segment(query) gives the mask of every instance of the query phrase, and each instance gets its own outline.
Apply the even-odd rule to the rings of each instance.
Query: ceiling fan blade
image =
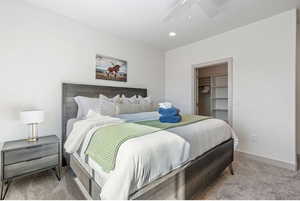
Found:
[[[178,0],[173,7],[168,11],[166,15],[163,19],[164,22],[168,21],[172,19],[182,15],[188,12],[189,9],[191,5],[194,1],[195,0]]]
[[[218,7],[220,7],[226,4],[230,1],[232,0],[210,0]]]
[[[213,18],[217,16],[221,11],[221,8],[231,0],[178,0],[174,5],[167,13],[163,19],[164,23],[174,18],[181,17],[179,16],[185,15],[189,15],[191,7],[195,4],[198,4],[208,17]]]
[[[208,17],[212,18],[218,15],[219,14],[219,10],[217,6],[214,4],[212,0],[199,0],[198,3],[199,4],[201,8],[205,13]]]
[[[213,18],[217,16],[221,11],[221,8],[231,0],[198,0],[198,4],[206,14],[208,17]]]

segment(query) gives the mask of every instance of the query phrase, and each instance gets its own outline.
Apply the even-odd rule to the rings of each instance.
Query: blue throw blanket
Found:
[[[177,116],[161,116],[159,120],[161,121],[159,122],[166,123],[177,123],[181,121],[181,116],[179,115],[175,115]]]
[[[173,107],[168,109],[160,108],[159,109],[159,113],[163,116],[175,116],[179,114],[179,110],[177,108]]]
[[[177,108],[173,107],[172,108],[166,109],[163,108],[159,108],[159,111],[158,111],[160,115],[161,115],[159,120],[161,121],[159,122],[166,123],[177,123],[181,121],[181,116],[179,114],[179,110]]]

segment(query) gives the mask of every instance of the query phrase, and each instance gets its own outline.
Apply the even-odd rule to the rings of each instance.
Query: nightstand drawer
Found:
[[[32,159],[39,158],[56,154],[58,154],[58,145],[57,143],[53,143],[53,144],[42,145],[30,147],[22,149],[15,150],[4,152],[4,165],[8,165],[24,161],[27,161]]]
[[[8,179],[14,177],[24,175],[24,174],[40,170],[58,165],[58,154],[56,155],[48,156],[46,157],[34,160],[23,162],[10,165],[4,166],[4,179]]]

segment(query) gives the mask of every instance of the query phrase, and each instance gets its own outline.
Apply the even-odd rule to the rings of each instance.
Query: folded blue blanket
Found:
[[[163,116],[175,116],[179,114],[179,110],[177,108],[173,107],[168,109],[161,108],[160,107],[158,112]]]
[[[161,116],[159,120],[161,121],[159,122],[166,123],[177,123],[181,121],[181,116],[179,115],[175,116]]]

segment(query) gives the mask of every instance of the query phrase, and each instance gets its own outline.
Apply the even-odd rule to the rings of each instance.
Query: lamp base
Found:
[[[38,141],[38,138],[29,138],[28,137],[27,142],[34,142]]]
[[[31,124],[31,134],[28,138],[27,141],[30,142],[34,142],[38,141],[38,137],[37,124]]]

